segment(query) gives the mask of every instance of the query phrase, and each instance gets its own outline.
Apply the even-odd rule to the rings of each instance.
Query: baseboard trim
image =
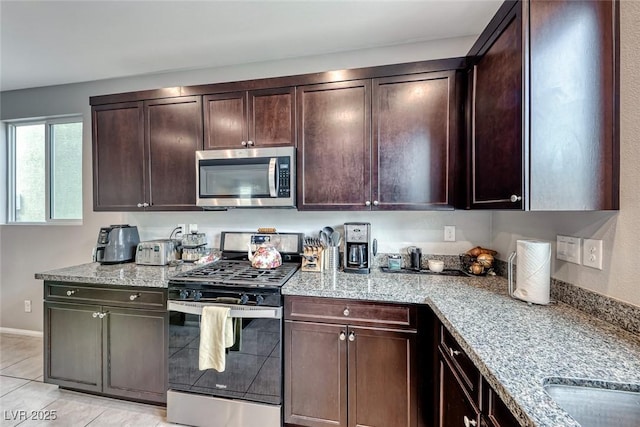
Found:
[[[37,337],[43,337],[43,333],[42,331],[38,331],[19,329],[0,327],[0,333],[28,336]]]

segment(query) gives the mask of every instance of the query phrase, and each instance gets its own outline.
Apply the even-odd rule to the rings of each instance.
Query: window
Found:
[[[82,219],[82,119],[78,117],[71,118],[8,123],[9,161],[8,218],[11,223],[51,223],[77,222]]]

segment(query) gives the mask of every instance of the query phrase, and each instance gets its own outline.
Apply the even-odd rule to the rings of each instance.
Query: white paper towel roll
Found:
[[[548,304],[550,301],[550,277],[551,247],[550,243],[541,241],[531,240],[516,240],[516,246],[517,262],[516,285],[513,296],[519,299],[529,302],[539,304]]]

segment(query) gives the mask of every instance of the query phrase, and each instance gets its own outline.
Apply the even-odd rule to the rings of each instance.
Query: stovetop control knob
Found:
[[[259,305],[264,302],[264,297],[261,295],[257,295],[256,298],[256,304]]]
[[[243,305],[248,303],[249,299],[249,298],[246,294],[242,294],[240,300],[240,304],[242,304]]]
[[[187,299],[189,292],[188,291],[183,289],[184,290],[180,290],[180,295],[179,293],[180,299]]]
[[[202,295],[203,294],[199,291],[192,291],[192,296],[194,300],[195,301],[199,301],[201,299]]]

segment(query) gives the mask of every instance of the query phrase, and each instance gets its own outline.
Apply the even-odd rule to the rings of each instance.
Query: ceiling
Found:
[[[114,1],[16,1],[0,0],[0,91],[88,81],[170,71],[195,69],[317,55],[479,34],[501,4],[502,0],[342,1]]]

